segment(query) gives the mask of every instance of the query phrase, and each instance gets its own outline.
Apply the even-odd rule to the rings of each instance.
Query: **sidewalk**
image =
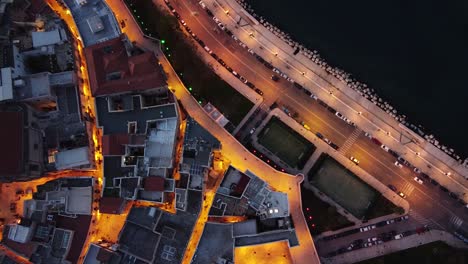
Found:
[[[375,246],[369,248],[365,248],[349,252],[327,259],[322,259],[322,263],[339,264],[354,263],[399,251],[415,247],[437,241],[442,241],[455,248],[468,248],[464,243],[445,231],[436,231],[432,230],[421,234],[415,234],[398,240],[394,240]]]
[[[414,165],[463,198],[468,194],[468,181],[464,179],[468,177],[468,170],[452,158],[426,141],[418,135],[403,127],[391,116],[336,78],[326,72],[302,54],[292,55],[293,51],[291,47],[260,24],[256,24],[254,19],[244,11],[240,5],[234,0],[205,0],[207,7],[242,41],[253,50],[280,70],[308,88],[325,102],[355,122],[363,130],[371,133],[383,143],[399,153]],[[411,139],[418,143],[403,145],[400,141],[400,136],[405,137],[403,141]],[[248,25],[237,26],[235,19],[242,18],[244,23],[251,21]],[[224,10],[230,10],[227,16]],[[445,175],[449,171],[452,175]]]

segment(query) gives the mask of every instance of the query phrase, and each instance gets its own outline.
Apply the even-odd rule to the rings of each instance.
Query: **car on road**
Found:
[[[387,145],[382,144],[380,147],[384,150],[388,152],[389,151],[389,147],[385,146]]]
[[[403,192],[399,191],[401,192],[398,192],[398,195],[403,198],[406,198],[406,196]]]
[[[415,182],[416,180],[417,183],[422,185],[424,182],[418,177],[415,177],[413,178]]]
[[[272,80],[276,82],[278,82],[280,79],[278,76],[273,74],[271,77]]]
[[[364,247],[368,248],[366,247],[372,247],[373,245],[373,243],[371,242],[367,242],[369,243],[365,243],[364,246]]]
[[[257,88],[256,87],[255,92],[256,92],[261,95],[265,94],[259,89]]]
[[[441,185],[440,186],[439,188],[444,192],[448,192],[448,189],[445,187]]]
[[[387,184],[388,188],[395,192],[397,192],[397,188],[393,185],[389,184],[388,185]]]
[[[359,165],[359,160],[352,156],[351,155],[350,160],[357,165]]]
[[[397,161],[395,161],[394,165],[400,168],[403,168],[403,165]]]
[[[250,134],[253,134],[255,132],[256,128],[255,127],[250,130]]]
[[[246,83],[247,86],[253,89],[254,87],[255,89],[255,85],[252,83],[248,81]]]

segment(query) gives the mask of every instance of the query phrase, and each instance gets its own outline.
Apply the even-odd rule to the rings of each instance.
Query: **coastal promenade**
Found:
[[[193,117],[200,125],[206,129],[221,142],[223,155],[230,160],[232,165],[242,171],[248,170],[257,175],[268,183],[274,189],[288,194],[290,212],[294,222],[297,235],[300,245],[290,249],[294,263],[320,263],[313,241],[306,224],[301,205],[300,184],[303,178],[290,175],[275,170],[253,155],[246,149],[230,134],[217,123],[207,115],[203,109],[191,95],[181,81],[159,48],[152,40],[145,38],[138,25],[133,19],[132,15],[121,0],[108,0],[106,2],[110,6],[118,20],[125,19],[126,25],[122,30],[131,40],[136,42],[138,46],[146,50],[153,51],[157,56],[168,77],[168,84],[189,115]],[[162,2],[154,1],[157,5]]]
[[[250,15],[234,0],[203,0],[207,7],[234,35],[256,53],[284,73],[308,89],[326,103],[354,122],[363,130],[370,133],[381,142],[400,154],[404,158],[437,181],[466,201],[468,201],[468,170],[451,157],[421,137],[402,125],[388,114],[339,80],[328,73],[301,53],[294,55],[294,49],[259,23]]]

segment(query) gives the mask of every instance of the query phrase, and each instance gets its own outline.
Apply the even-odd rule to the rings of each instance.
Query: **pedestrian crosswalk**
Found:
[[[346,154],[348,151],[356,141],[361,133],[362,133],[362,130],[357,127],[356,127],[352,134],[351,134],[341,147],[339,151],[341,154],[346,156]]]
[[[462,219],[454,215],[450,218],[450,223],[454,225],[456,227],[454,228],[458,228],[462,225],[463,221]]]
[[[433,224],[432,220],[427,218],[426,218],[418,213],[414,211],[410,210],[409,215],[410,217],[423,226],[432,226]]]
[[[408,182],[406,182],[404,186],[398,191],[400,191],[406,195],[407,196],[408,196],[414,191],[415,187],[414,185]]]

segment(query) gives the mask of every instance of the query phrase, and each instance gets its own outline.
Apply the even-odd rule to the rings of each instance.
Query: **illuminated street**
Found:
[[[455,171],[446,160],[437,158],[425,145],[400,143],[394,121],[380,117],[325,79],[297,61],[290,62],[290,56],[267,39],[249,31],[253,26],[239,27],[233,16],[237,11],[229,4],[230,0],[185,0],[151,0],[161,9],[177,18],[185,37],[194,45],[198,56],[242,95],[256,104],[232,134],[194,96],[161,50],[158,41],[143,34],[133,15],[139,18],[136,10],[130,11],[122,0],[104,0],[101,4],[109,9],[111,27],[120,37],[108,39],[102,29],[109,26],[97,15],[84,19],[73,13],[88,3],[77,0],[69,10],[60,1],[46,0],[47,5],[64,21],[73,38],[76,76],[81,117],[86,125],[89,155],[93,159],[88,169],[78,164],[72,169],[54,171],[34,180],[0,183],[0,238],[7,237],[19,247],[33,236],[30,232],[38,224],[24,217],[42,209],[35,203],[49,203],[41,221],[51,223],[55,215],[46,215],[49,209],[61,217],[67,216],[72,219],[85,215],[90,219],[87,232],[81,231],[76,237],[83,236],[77,263],[100,260],[101,254],[115,254],[117,261],[153,263],[163,260],[172,263],[179,257],[185,264],[194,263],[208,223],[234,226],[238,223],[253,221],[247,214],[224,215],[228,203],[215,197],[221,186],[228,192],[240,191],[246,208],[253,209],[252,202],[243,196],[242,181],[232,181],[224,187],[222,180],[230,165],[243,173],[255,175],[269,187],[268,193],[281,192],[284,197],[285,214],[281,219],[270,202],[268,206],[271,219],[282,227],[285,218],[298,241],[287,240],[244,246],[233,242],[234,262],[244,264],[319,263],[325,259],[324,255],[345,249],[366,234],[360,234],[368,219],[350,216],[359,235],[324,240],[322,235],[313,238],[309,229],[313,227],[304,216],[301,198],[301,183],[311,184],[308,173],[316,160],[310,159],[306,168],[286,164],[275,151],[266,148],[264,161],[256,155],[250,146],[255,143],[269,113],[304,137],[318,151],[328,152],[348,170],[366,175],[362,180],[402,202],[406,218],[412,227],[441,230],[451,234],[468,232],[466,200],[467,183],[463,180],[463,170]],[[51,235],[44,225],[33,235],[45,237],[43,243],[58,242],[65,250],[71,242],[70,234],[75,226],[71,225]],[[93,178],[92,186],[73,185],[37,187],[53,180],[81,177]],[[187,138],[191,119],[219,142],[218,150],[197,134]],[[19,252],[0,244],[0,252],[20,263],[32,263],[33,255]],[[286,72],[314,91],[321,100],[291,79],[275,79],[278,69]],[[266,216],[254,210],[256,221],[265,220]],[[223,211],[219,216],[212,216],[210,209]],[[406,232],[403,222],[397,226],[399,232]],[[269,160],[282,165],[275,170]],[[337,108],[356,123],[338,113]],[[104,210],[103,197],[109,198]],[[72,192],[76,195],[74,200],[67,195]],[[226,27],[235,33],[226,34]],[[264,197],[260,205],[268,204]],[[196,35],[200,46],[192,38]],[[185,236],[193,225],[192,233]]]

